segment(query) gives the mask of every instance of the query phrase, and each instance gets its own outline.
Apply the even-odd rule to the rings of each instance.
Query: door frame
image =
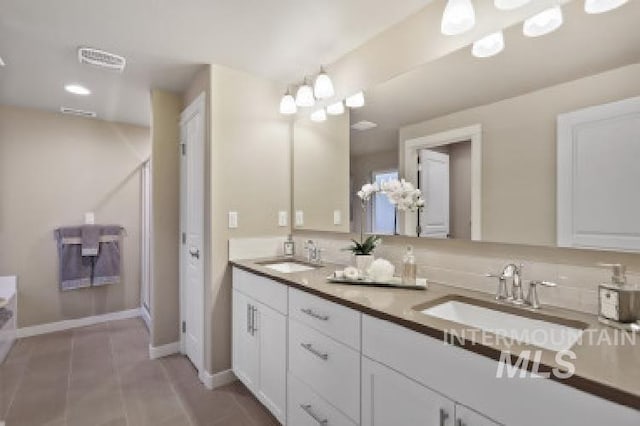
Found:
[[[406,140],[403,147],[404,175],[407,181],[417,183],[418,169],[416,158],[420,150],[465,141],[470,141],[471,147],[471,240],[480,241],[482,237],[481,227],[482,221],[482,127],[480,123],[469,126]],[[416,236],[415,230],[417,225],[417,215],[411,214],[404,214],[404,226],[403,235]]]
[[[206,94],[203,92],[198,95],[189,106],[184,109],[180,116],[180,141],[179,145],[180,167],[180,224],[179,247],[179,291],[180,321],[179,325],[180,343],[180,352],[186,355],[185,334],[182,327],[185,321],[187,308],[186,303],[185,283],[186,263],[183,236],[186,232],[186,211],[187,207],[186,192],[186,162],[187,156],[183,154],[183,144],[187,142],[183,140],[184,125],[190,118],[199,113],[203,116],[202,137],[203,149],[206,144],[206,110],[205,106]],[[198,306],[201,310],[200,316],[202,323],[200,341],[202,346],[201,351],[201,359],[196,361],[200,365],[195,365],[201,382],[205,368],[205,308],[204,304],[205,298],[205,275],[207,259],[207,252],[205,215],[203,211],[203,242],[201,250],[201,257],[203,264],[203,277],[200,292],[202,296],[202,304]],[[205,201],[205,170],[203,166],[202,181],[202,196]],[[203,163],[206,158],[202,158]]]

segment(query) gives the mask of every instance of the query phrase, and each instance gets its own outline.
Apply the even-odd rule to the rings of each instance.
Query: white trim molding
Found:
[[[149,358],[152,360],[157,359],[178,353],[180,353],[180,342],[176,341],[171,343],[158,346],[153,346],[149,343]]]
[[[237,380],[236,376],[231,369],[221,371],[213,374],[208,372],[203,369],[199,374],[199,379],[204,385],[207,389],[212,390],[217,388],[231,383]]]
[[[19,338],[23,338],[81,327],[112,321],[140,317],[141,313],[140,308],[126,310],[80,318],[54,322],[19,328],[17,334]]]
[[[403,153],[404,167],[404,179],[417,184],[418,171],[416,158],[419,150],[465,141],[471,141],[471,227],[471,239],[475,241],[481,240],[482,236],[481,228],[482,224],[482,127],[481,123],[412,139],[404,141]],[[417,223],[417,218],[415,214],[404,214],[404,228],[401,233],[405,235],[416,236],[415,231]]]

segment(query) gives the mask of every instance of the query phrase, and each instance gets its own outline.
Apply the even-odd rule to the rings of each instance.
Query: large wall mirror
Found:
[[[303,211],[326,198],[332,202],[312,224],[301,224],[296,227],[305,229],[359,232],[361,225],[367,233],[404,235],[425,238],[451,238],[534,245],[552,245],[623,250],[640,250],[640,75],[640,41],[637,24],[640,13],[640,2],[631,2],[609,13],[587,15],[580,0],[563,6],[564,26],[542,37],[525,37],[521,24],[504,29],[505,50],[495,56],[483,58],[473,57],[470,46],[365,90],[366,106],[351,110],[348,119],[332,117],[322,124],[299,119],[294,126],[294,210]],[[422,192],[426,206],[418,211],[398,211],[385,194],[377,193],[363,204],[357,194],[365,183],[381,183],[403,178]],[[348,166],[328,155],[306,150],[308,145],[319,141],[309,137],[309,128],[331,128],[333,144],[338,140],[335,133],[348,134],[349,148],[340,147],[342,155],[349,155]],[[295,166],[313,161],[314,168],[335,175],[333,179],[312,176],[313,170]],[[335,215],[341,209],[348,211],[338,226]],[[335,194],[347,194],[340,206]]]

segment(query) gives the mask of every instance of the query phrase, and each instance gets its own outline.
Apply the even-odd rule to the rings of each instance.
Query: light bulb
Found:
[[[81,85],[77,84],[68,84],[64,86],[64,88],[67,92],[77,95],[86,96],[91,94],[91,91],[85,87]]]
[[[365,100],[363,92],[359,92],[357,93],[352,95],[346,98],[345,101],[346,106],[352,108],[357,108],[361,107],[365,105]]]
[[[315,111],[310,115],[310,119],[315,122],[322,122],[326,121],[327,117],[326,112],[324,108]]]
[[[315,104],[315,100],[312,87],[305,81],[298,89],[296,95],[295,102],[297,106],[302,107],[310,107]]]
[[[474,27],[475,23],[475,12],[471,0],[448,0],[447,4],[444,11],[441,24],[441,32],[446,35],[456,35],[464,33]]]
[[[327,113],[330,115],[339,115],[343,113],[344,113],[344,105],[342,101],[334,103],[328,106],[327,107]]]
[[[586,13],[591,14],[597,14],[607,12],[617,8],[627,3],[629,0],[586,0],[584,8]]]
[[[523,6],[530,2],[532,0],[494,0],[494,4],[497,9],[504,10],[513,10]]]
[[[487,36],[473,43],[472,53],[475,57],[482,58],[490,57],[496,55],[504,49],[505,45],[503,33],[502,31],[498,31]]]
[[[281,114],[287,115],[291,115],[297,113],[297,108],[295,100],[288,90],[287,91],[281,100],[279,109]]]
[[[321,67],[321,70],[315,81],[314,90],[315,97],[318,99],[324,99],[332,97],[335,93],[333,84],[330,78],[326,72]]]
[[[563,23],[563,15],[560,6],[556,6],[545,10],[529,18],[524,22],[523,29],[524,35],[530,37],[536,37],[548,34],[559,28]]]

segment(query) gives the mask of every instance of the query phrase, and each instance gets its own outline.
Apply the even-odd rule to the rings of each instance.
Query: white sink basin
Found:
[[[300,263],[288,261],[283,262],[263,264],[264,267],[274,270],[281,273],[289,273],[302,272],[311,270],[315,269],[314,267]]]
[[[420,311],[423,314],[468,326],[506,338],[505,343],[517,342],[527,344],[554,351],[568,350],[576,343],[582,334],[582,329],[543,320],[530,318],[455,300],[450,300]]]

